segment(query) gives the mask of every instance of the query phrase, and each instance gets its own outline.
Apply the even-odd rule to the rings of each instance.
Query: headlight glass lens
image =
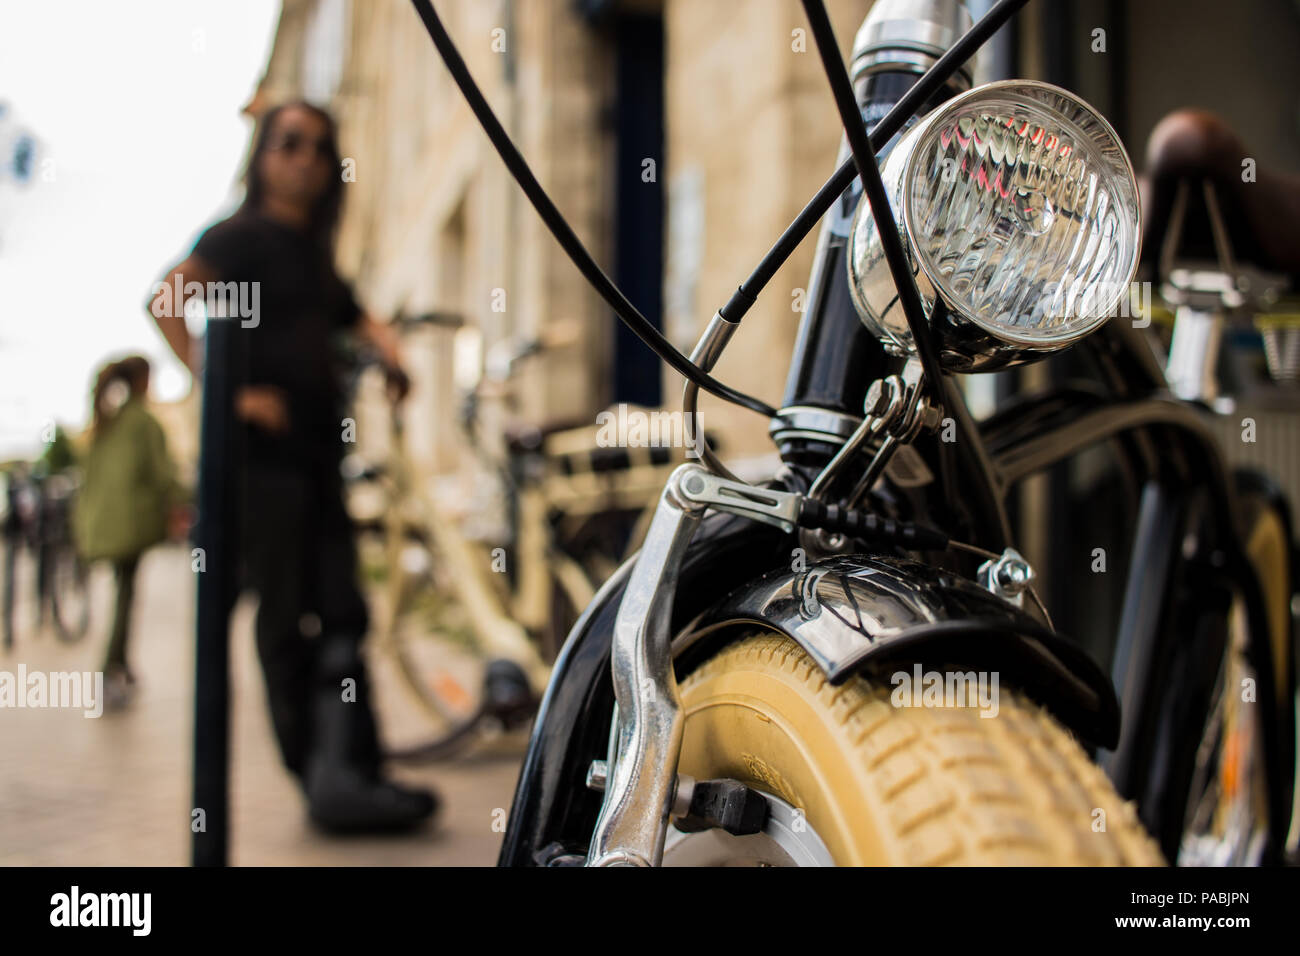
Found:
[[[1075,339],[1103,321],[1127,295],[1139,258],[1138,199],[1132,167],[1112,128],[1088,106],[1055,86],[999,83],[969,93],[926,124],[911,155],[903,183],[903,215],[918,263],[953,309],[1003,339],[1041,348]]]

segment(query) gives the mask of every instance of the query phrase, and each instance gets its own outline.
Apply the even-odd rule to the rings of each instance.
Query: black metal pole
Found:
[[[226,866],[228,858],[229,819],[229,615],[236,592],[237,516],[236,501],[237,483],[237,446],[233,414],[233,399],[236,382],[234,338],[237,333],[235,319],[211,317],[207,324],[198,484],[198,516],[193,557],[197,574],[192,833],[192,862],[194,866]]]

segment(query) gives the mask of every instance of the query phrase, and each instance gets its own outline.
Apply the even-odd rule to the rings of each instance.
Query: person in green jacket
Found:
[[[144,552],[167,537],[169,511],[176,502],[176,473],[161,426],[146,407],[151,365],[143,356],[131,356],[105,366],[98,375],[93,394],[92,431],[83,466],[82,486],[76,503],[74,527],[79,549],[87,560],[108,560],[114,569],[117,589],[114,617],[104,667],[106,686],[119,700],[134,681],[126,656],[137,567]]]

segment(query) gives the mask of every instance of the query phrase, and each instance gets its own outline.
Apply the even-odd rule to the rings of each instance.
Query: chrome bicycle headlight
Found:
[[[1028,361],[1076,341],[1101,325],[1127,295],[1138,264],[1141,234],[1138,192],[1131,163],[1114,130],[1095,110],[1065,90],[1039,82],[1017,80],[991,83],[966,92],[941,105],[908,132],[886,159],[882,174],[927,313],[941,297],[950,313],[938,332],[942,363],[955,371],[989,370]],[[863,199],[856,213],[847,256],[852,297],[863,321],[892,353],[907,354],[913,345],[868,203]]]

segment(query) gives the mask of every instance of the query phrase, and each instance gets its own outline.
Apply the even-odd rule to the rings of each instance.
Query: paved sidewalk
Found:
[[[193,667],[193,579],[187,550],[170,547],[153,550],[141,565],[131,658],[141,686],[128,710],[89,720],[78,710],[0,708],[0,865],[185,865],[189,862]],[[444,799],[443,817],[433,829],[410,835],[378,838],[328,838],[313,831],[306,821],[300,795],[279,762],[268,721],[251,631],[251,608],[240,605],[232,626],[232,864],[246,865],[493,865],[522,755],[522,741],[511,737],[488,753],[429,768],[399,769],[402,779],[433,784]],[[80,671],[100,668],[112,595],[109,574],[98,569],[92,582],[94,609],[91,634],[80,645],[62,646],[51,632],[35,635],[29,605],[17,608],[18,642],[10,655],[0,650],[0,671]],[[382,660],[373,664],[383,730],[390,740],[409,741],[421,735],[423,722]],[[20,564],[20,582],[29,575]]]

